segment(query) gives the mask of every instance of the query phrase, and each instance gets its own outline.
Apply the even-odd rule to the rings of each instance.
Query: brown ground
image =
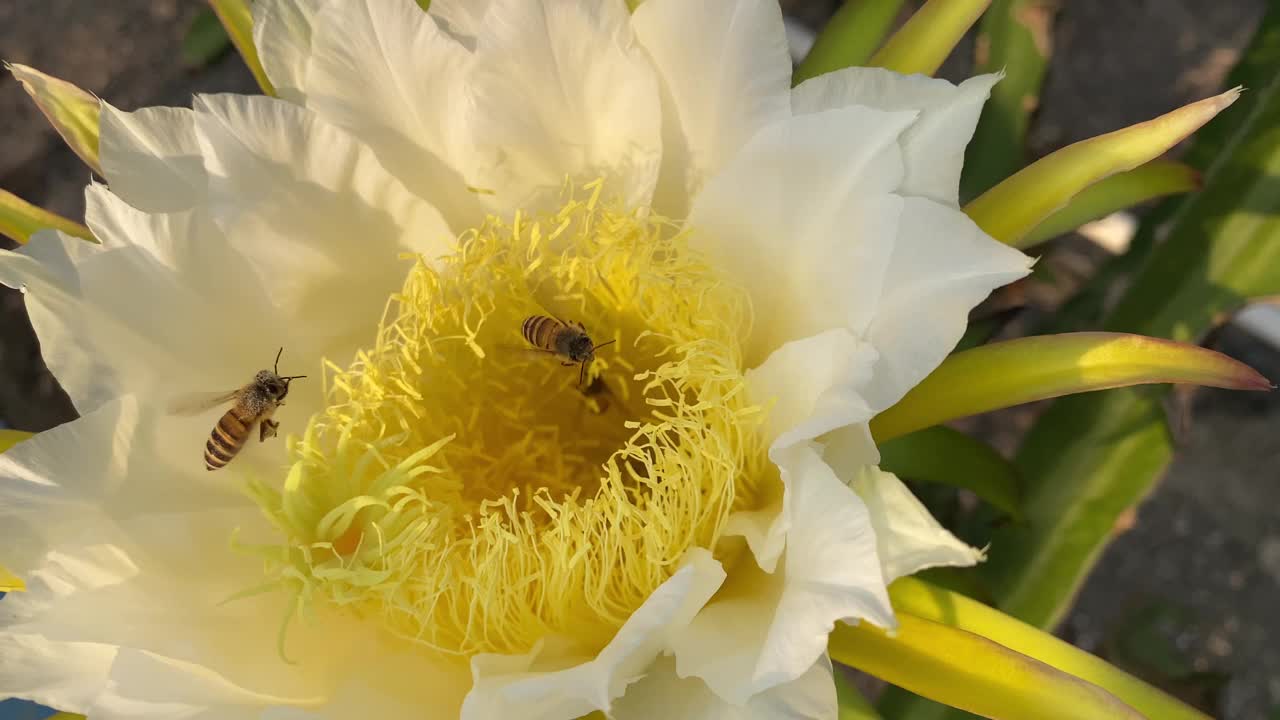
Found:
[[[1113,652],[1128,639],[1114,630],[1124,618],[1154,617],[1150,600],[1162,602],[1152,633],[1170,640],[1193,670],[1227,676],[1216,703],[1221,717],[1244,720],[1280,717],[1280,657],[1280,432],[1280,394],[1264,396],[1208,391],[1198,396],[1194,429],[1168,478],[1138,511],[1132,528],[1111,545],[1064,630],[1089,649]],[[1043,154],[1073,141],[1139,121],[1215,92],[1256,25],[1264,0],[1064,0],[1054,33],[1055,58],[1029,142],[1034,155]],[[76,83],[123,108],[154,104],[186,104],[192,92],[253,91],[256,87],[236,57],[230,55],[200,70],[185,69],[177,58],[185,29],[204,4],[191,0],[0,0],[0,59],[29,64]],[[82,213],[81,191],[89,173],[47,128],[12,78],[0,75],[0,186],[71,216]],[[32,431],[47,428],[71,416],[70,405],[44,371],[17,292],[0,291],[0,423]],[[1240,333],[1224,333],[1221,348],[1253,364],[1274,380],[1280,377],[1280,353]],[[828,0],[783,0],[784,6],[806,20],[820,23],[834,3]],[[968,64],[961,55],[946,66],[949,77],[963,76]],[[1067,259],[1088,260],[1069,246]]]

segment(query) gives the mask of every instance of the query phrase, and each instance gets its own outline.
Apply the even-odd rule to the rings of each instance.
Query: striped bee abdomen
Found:
[[[551,351],[555,350],[554,343],[557,333],[563,326],[561,322],[552,317],[541,315],[535,315],[526,318],[522,325],[522,334],[525,340],[535,347],[541,349]]]
[[[207,441],[204,456],[207,470],[211,471],[221,468],[231,461],[243,447],[248,437],[255,418],[251,416],[243,417],[237,413],[238,407],[233,407],[222,415]]]

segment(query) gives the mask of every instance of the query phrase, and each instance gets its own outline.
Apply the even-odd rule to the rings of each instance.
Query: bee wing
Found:
[[[199,392],[180,395],[171,399],[167,407],[168,413],[172,415],[194,415],[199,414],[219,405],[225,404],[234,400],[239,393],[239,389],[229,391],[213,392]]]

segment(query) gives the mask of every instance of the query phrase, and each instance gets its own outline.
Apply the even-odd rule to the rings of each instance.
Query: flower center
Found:
[[[372,616],[395,633],[448,653],[525,653],[546,635],[559,635],[586,652],[600,648],[657,587],[674,573],[689,547],[716,548],[729,511],[752,503],[768,465],[758,432],[760,413],[745,397],[741,341],[749,330],[750,306],[744,292],[723,282],[664,218],[600,201],[600,183],[592,183],[553,214],[502,221],[494,218],[461,236],[455,254],[431,264],[418,257],[401,292],[391,297],[375,343],[346,370],[334,368],[326,379],[328,408],[311,419],[302,438],[290,443],[292,465],[281,491],[253,482],[253,494],[287,539],[268,571],[304,604],[320,599]],[[577,323],[597,348],[585,371],[562,353]],[[551,317],[536,332],[522,333],[533,317]]]

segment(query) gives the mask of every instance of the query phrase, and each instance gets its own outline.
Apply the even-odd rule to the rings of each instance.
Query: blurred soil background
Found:
[[[1201,390],[1191,398],[1192,420],[1175,465],[1153,495],[1124,521],[1061,631],[1065,637],[1176,691],[1229,720],[1280,720],[1280,392],[1267,395]],[[1053,55],[1040,107],[1029,136],[1029,158],[1041,156],[1071,142],[1138,122],[1217,92],[1264,10],[1262,0],[1061,0],[1052,33]],[[198,37],[184,41],[206,7],[200,0],[0,0],[0,59],[30,65],[74,83],[125,110],[147,105],[189,105],[192,93],[256,92],[256,84],[233,51],[209,58]],[[0,74],[0,186],[40,205],[79,219],[89,172],[49,128],[15,80]],[[40,431],[75,417],[73,407],[44,368],[18,291],[0,289],[0,425]],[[1055,242],[1048,249],[1054,285],[1038,285],[1031,299],[1040,310],[1051,308],[1096,267],[1108,251],[1078,235]],[[1280,380],[1280,350],[1231,326],[1215,339],[1215,347],[1253,365],[1274,381]],[[987,417],[978,427],[998,446],[1011,448],[1032,410]],[[836,0],[781,0],[786,13],[810,27],[819,27],[836,7]],[[973,51],[971,42],[960,48],[941,73],[952,80],[967,76]],[[183,50],[207,57],[184,61]]]

